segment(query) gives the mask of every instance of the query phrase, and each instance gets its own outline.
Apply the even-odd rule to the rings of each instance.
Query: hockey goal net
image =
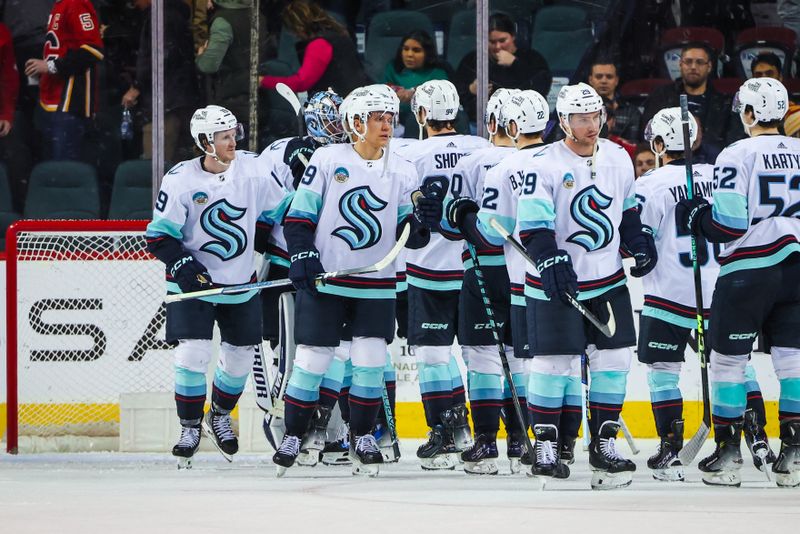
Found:
[[[172,360],[163,339],[165,318],[163,265],[147,252],[144,234],[147,221],[20,221],[9,228],[7,235],[7,291],[6,442],[7,451],[115,449],[119,434],[119,396],[126,393],[171,391],[173,387]]]

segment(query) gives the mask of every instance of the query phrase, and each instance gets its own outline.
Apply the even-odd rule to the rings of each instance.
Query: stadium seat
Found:
[[[116,170],[115,174],[108,215],[108,219],[150,219],[152,215],[152,160],[129,160],[121,163]]]
[[[727,77],[723,78],[711,79],[712,86],[719,93],[729,96],[734,96],[744,81],[742,78],[736,77]]]
[[[619,87],[620,97],[640,107],[644,104],[645,101],[656,88],[672,83],[672,80],[665,78],[646,78],[642,79],[637,79],[626,82]]]
[[[0,162],[0,251],[5,250],[5,237],[8,226],[20,218],[20,215],[13,210],[10,186],[5,165]]]
[[[429,0],[406,0],[404,3],[405,9],[422,13],[427,16],[435,24],[445,26],[449,24],[455,13],[465,8],[467,4],[466,0],[439,0],[432,2]]]
[[[450,22],[447,38],[446,59],[449,64],[454,70],[457,69],[463,57],[475,50],[476,44],[476,12],[473,10],[465,10],[454,14]]]
[[[795,53],[795,32],[785,27],[769,27],[763,26],[746,29],[738,34],[736,40],[736,50],[734,56],[735,67],[738,75],[745,78],[750,78],[752,73],[751,68],[752,61],[759,53],[771,52],[775,54],[781,59],[784,78],[793,76],[793,63],[791,59]],[[787,57],[791,60],[786,61]]]
[[[74,161],[45,161],[36,165],[32,171],[23,216],[27,219],[96,219],[100,217],[100,208],[97,176],[94,168],[85,163]]]
[[[579,65],[581,60],[594,43],[594,34],[585,11],[577,7],[556,5],[541,8],[535,15],[531,46],[545,57],[553,76],[560,76],[571,77]]]
[[[368,75],[377,82],[381,81],[387,64],[394,58],[403,36],[413,30],[425,30],[432,38],[434,34],[433,24],[428,16],[419,12],[404,10],[391,10],[376,14],[370,21],[366,36],[365,67]]]
[[[665,30],[661,35],[659,56],[657,60],[660,66],[661,75],[674,80],[680,77],[680,55],[682,47],[689,42],[699,42],[706,43],[714,52],[718,59],[724,50],[725,42],[724,36],[720,31],[713,28],[701,27],[677,27]],[[717,62],[717,74],[720,74],[721,64]]]

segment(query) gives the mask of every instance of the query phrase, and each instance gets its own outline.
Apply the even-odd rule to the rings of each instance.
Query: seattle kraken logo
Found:
[[[247,234],[242,228],[232,223],[245,215],[246,209],[233,206],[223,199],[218,201],[211,205],[201,214],[201,226],[206,233],[216,239],[208,242],[201,246],[200,249],[216,256],[223,260],[229,260],[242,254],[245,250],[247,243]]]
[[[380,211],[386,207],[388,203],[375,196],[368,186],[362,186],[349,191],[342,196],[339,206],[340,213],[351,226],[342,226],[332,231],[334,235],[344,240],[352,250],[364,249],[375,245],[381,238],[382,232],[380,223],[371,211]]]
[[[576,232],[569,236],[566,240],[580,246],[590,252],[604,247],[610,243],[614,235],[614,228],[612,222],[602,211],[610,206],[612,199],[605,195],[592,185],[579,192],[574,198],[571,204],[570,210],[573,218],[584,230]]]

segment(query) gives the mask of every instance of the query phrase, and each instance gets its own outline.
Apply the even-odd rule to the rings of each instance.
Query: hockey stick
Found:
[[[619,423],[625,439],[633,455],[638,455],[641,450],[637,447],[633,437],[626,424],[621,414],[618,419]]]
[[[590,433],[588,416],[589,394],[589,383],[588,358],[585,353],[581,355],[581,383],[583,391],[582,406],[582,420],[583,430],[582,443],[584,451],[588,451],[590,444]]]
[[[302,137],[304,133],[304,124],[301,109],[301,105],[294,91],[285,84],[281,82],[276,84],[275,88],[279,95],[287,101],[292,108],[297,118],[298,132],[298,136]],[[307,161],[303,163],[307,165]]]
[[[322,273],[315,278],[318,285],[331,278],[353,275],[367,274],[380,271],[389,266],[395,259],[405,245],[410,235],[410,225],[406,223],[398,240],[386,256],[372,265]],[[165,299],[166,303],[176,302],[209,296],[230,294],[253,290],[261,290],[265,288],[287,286],[293,284],[289,278],[276,280],[229,286],[193,292],[168,295]]]
[[[701,272],[697,257],[697,240],[694,232],[692,232],[690,253],[693,267],[696,304],[696,329],[697,353],[700,359],[702,395],[703,399],[703,417],[700,427],[693,437],[684,445],[678,456],[683,465],[689,465],[699,452],[710,433],[711,423],[709,386],[706,351],[704,338],[703,301]],[[694,195],[694,185],[689,124],[688,97],[683,93],[680,97],[681,116],[683,132],[685,166],[687,185],[687,197],[690,201]]]
[[[392,441],[392,451],[394,455],[394,460],[397,461],[400,457],[399,441],[396,429],[396,424],[390,401],[388,395],[388,390],[384,380],[384,384],[382,394],[382,399],[384,414],[387,421],[387,425],[391,441]]]
[[[615,317],[612,309],[610,303],[605,302],[609,313],[609,320],[605,325],[593,314],[571,295],[567,294],[567,299],[571,305],[587,319],[593,325],[609,338],[613,337],[616,329]],[[494,217],[489,224],[520,254],[525,258],[528,263],[535,267],[535,263],[529,255],[524,247],[515,239],[509,233]]]
[[[533,469],[535,465],[535,458],[533,445],[527,431],[528,426],[525,422],[521,405],[510,368],[503,341],[502,341],[499,330],[494,317],[494,312],[491,305],[486,288],[484,278],[475,247],[468,240],[466,242],[469,254],[474,264],[474,269],[479,289],[492,334],[501,362],[505,379],[511,391],[514,406],[519,426],[524,435],[528,456],[531,462],[531,475],[533,475]]]

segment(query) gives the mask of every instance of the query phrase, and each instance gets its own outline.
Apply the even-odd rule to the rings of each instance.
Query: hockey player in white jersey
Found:
[[[770,78],[748,79],[740,88],[734,100],[734,106],[749,137],[731,145],[721,152],[715,163],[713,205],[701,197],[681,201],[678,210],[678,225],[684,231],[695,231],[711,242],[726,244],[720,255],[721,267],[711,306],[710,329],[711,346],[710,369],[712,416],[717,447],[714,453],[698,463],[705,483],[713,485],[740,486],[742,462],[740,444],[746,402],[745,369],[754,339],[761,333],[766,339],[780,385],[779,410],[781,449],[772,469],[778,485],[784,487],[800,487],[800,304],[800,177],[800,140],[778,134],[789,103],[786,88],[777,80]]]
[[[205,155],[178,164],[165,174],[155,205],[152,222],[147,227],[148,250],[166,264],[167,292],[182,293],[207,289],[213,286],[235,285],[255,281],[254,255],[257,227],[268,228],[278,217],[279,210],[288,192],[278,183],[261,174],[255,154],[234,149],[242,128],[229,110],[213,105],[196,110],[190,125],[192,138]],[[261,311],[254,290],[243,293],[175,302],[167,305],[166,340],[177,345],[175,353],[175,398],[182,429],[180,440],[172,451],[182,466],[191,467],[191,458],[199,446],[201,426],[228,460],[238,449],[237,439],[231,427],[230,415],[242,392],[253,361],[255,347],[261,343]],[[222,340],[211,396],[211,408],[204,418],[203,411],[206,394],[206,371],[212,357],[212,334],[215,323],[219,326]]]
[[[417,454],[424,469],[453,469],[457,461],[456,453],[472,445],[467,417],[466,395],[458,364],[450,352],[457,331],[459,295],[463,276],[461,256],[463,244],[449,239],[460,239],[460,233],[443,220],[432,228],[431,241],[426,247],[408,252],[406,256],[406,277],[408,285],[408,343],[418,360],[421,396],[430,433],[428,442],[419,447]],[[489,146],[487,140],[468,135],[459,135],[453,127],[459,105],[458,95],[453,84],[445,80],[430,80],[417,87],[410,107],[429,138],[396,152],[414,163],[421,183],[426,179],[442,177],[450,182],[445,203],[463,192],[463,179],[454,172],[459,159],[473,150]]]
[[[300,183],[285,221],[285,230],[291,261],[289,276],[298,290],[295,306],[295,338],[297,346],[293,370],[286,393],[286,433],[273,459],[280,475],[293,464],[299,453],[301,437],[305,432],[319,397],[319,387],[342,337],[344,323],[351,325],[353,339],[350,352],[353,368],[350,402],[351,455],[355,474],[377,475],[382,456],[371,432],[381,405],[382,382],[387,346],[394,334],[395,267],[391,265],[377,272],[328,279],[324,285],[316,285],[316,277],[325,269],[345,269],[371,265],[385,257],[406,224],[412,224],[411,236],[406,245],[410,247],[425,246],[430,236],[426,225],[441,219],[441,202],[423,196],[412,209],[411,195],[417,186],[416,170],[410,163],[390,154],[387,148],[398,109],[397,101],[385,97],[383,93],[367,87],[354,90],[347,108],[348,129],[357,135],[356,143],[329,146],[315,152]]]
[[[464,238],[472,244],[483,274],[496,323],[500,330],[520,402],[523,408],[524,421],[527,422],[526,381],[525,361],[516,359],[512,339],[512,323],[509,314],[511,295],[502,238],[489,240],[482,235],[476,215],[482,197],[491,209],[496,208],[500,192],[494,184],[495,169],[506,165],[518,148],[533,147],[542,142],[541,135],[547,123],[548,114],[547,103],[537,92],[502,89],[495,91],[487,103],[485,122],[493,146],[476,150],[459,161],[456,173],[463,177],[464,191],[447,206],[446,211],[449,224],[460,231]],[[507,450],[512,472],[519,472],[523,446],[525,429],[519,428],[509,384],[504,381],[500,357],[491,332],[470,252],[466,249],[463,253],[465,273],[460,299],[459,339],[468,369],[468,382],[471,414],[475,435],[474,445],[462,453],[465,473],[494,474],[498,472],[496,439],[502,409],[508,437]]]
[[[587,353],[591,378],[589,401],[591,439],[589,456],[593,472],[592,489],[609,489],[630,485],[635,464],[620,455],[616,447],[619,414],[625,397],[627,376],[636,339],[631,304],[618,248],[624,244],[636,260],[632,275],[643,276],[655,266],[657,258],[652,236],[643,231],[635,200],[633,167],[630,158],[621,147],[598,136],[605,116],[602,100],[591,86],[580,83],[560,89],[556,105],[560,124],[566,135],[564,140],[542,148],[532,160],[524,179],[518,207],[518,221],[520,238],[537,267],[528,266],[525,287],[529,344],[533,362],[532,375],[539,378],[532,388],[534,395],[562,399],[563,377],[568,376],[577,368],[583,351]],[[616,331],[610,339],[593,327],[570,303],[569,295],[578,300],[604,322],[607,318],[609,305],[616,319]],[[545,424],[550,414],[533,412],[535,424]]]

